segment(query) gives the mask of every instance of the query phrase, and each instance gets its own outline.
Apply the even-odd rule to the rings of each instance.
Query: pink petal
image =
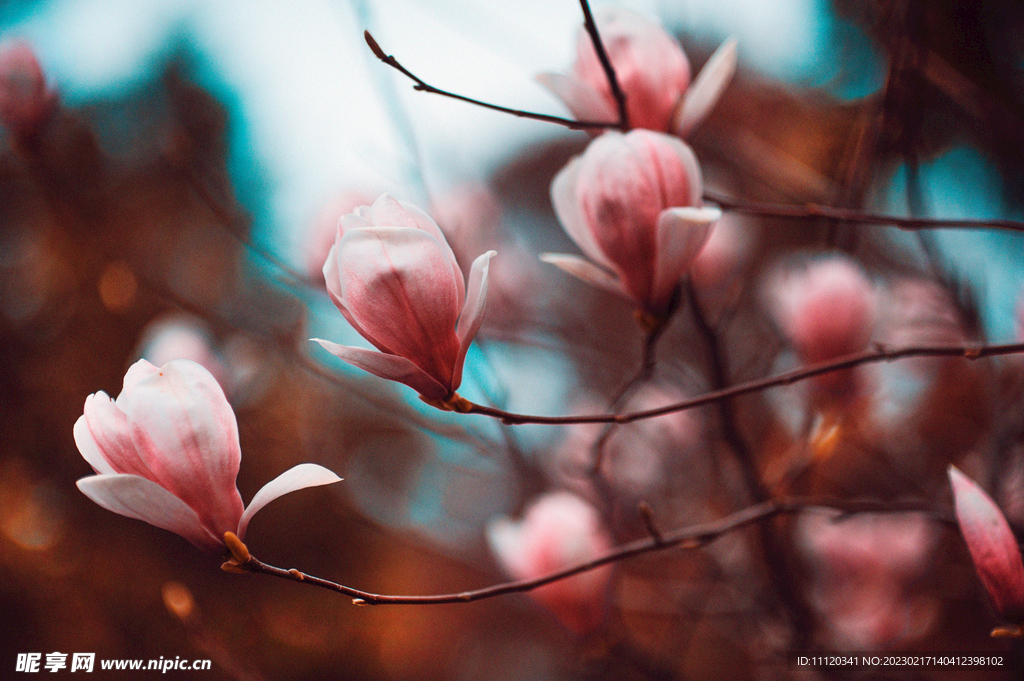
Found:
[[[598,122],[616,122],[618,118],[617,111],[611,102],[588,84],[574,77],[555,73],[541,73],[536,76],[536,80],[562,101],[570,111],[576,120]]]
[[[396,381],[409,386],[425,397],[438,400],[446,398],[450,394],[450,390],[407,359],[394,355],[371,351],[361,348],[340,345],[329,341],[314,338],[313,341],[317,342],[329,352],[358,368],[384,379]]]
[[[131,437],[137,451],[153,473],[153,479],[192,508],[206,527],[216,536],[235,529],[244,508],[235,484],[240,462],[240,450],[235,416],[220,387],[208,371],[196,363],[186,360],[175,360],[161,367],[159,373],[139,382],[130,396],[126,411]]]
[[[395,354],[408,359],[443,385],[450,385],[459,345],[455,329],[460,310],[459,286],[464,287],[461,272],[453,275],[445,252],[451,250],[424,231],[410,228],[375,228],[347,232],[338,245],[338,259],[345,305],[360,327]]]
[[[687,91],[672,126],[674,133],[685,138],[710,112],[718,101],[722,93],[734,75],[737,62],[737,41],[733,38],[728,38],[709,59]]]
[[[137,475],[154,480],[154,474],[147,463],[139,455],[132,441],[127,416],[103,391],[87,397],[83,416],[79,418],[74,427],[75,440],[83,456],[98,473],[116,473]],[[95,462],[97,453],[106,465],[98,467]]]
[[[465,291],[462,271],[451,248],[439,227],[433,219],[418,207],[412,204],[394,199],[385,193],[376,200],[371,208],[372,222],[375,227],[403,227],[419,229],[429,234],[440,244],[452,267],[453,278],[456,282],[458,287],[458,308],[463,305]]]
[[[552,203],[556,214],[565,231],[578,247],[591,259],[609,268],[614,267],[599,245],[589,225],[585,220],[577,193],[577,186],[580,169],[581,157],[575,157],[554,178],[550,191]],[[615,132],[609,132],[604,135],[619,135]]]
[[[631,300],[630,296],[623,290],[621,283],[614,275],[592,263],[576,256],[566,254],[544,253],[539,255],[541,261],[554,265],[568,274],[597,287],[625,298]]]
[[[706,243],[711,233],[711,224],[721,217],[721,211],[716,208],[705,208],[684,207],[667,209],[660,214],[657,223],[657,253],[652,299],[662,305],[667,304],[676,286]]]
[[[244,538],[251,517],[270,502],[286,494],[305,488],[329,484],[343,480],[338,475],[323,467],[315,464],[305,463],[296,466],[286,471],[262,487],[253,498],[240,519],[236,534],[240,538]]]
[[[205,528],[194,511],[182,501],[156,483],[136,475],[98,475],[77,480],[77,486],[85,495],[103,508],[127,517],[144,521],[159,528],[168,530],[182,536],[201,549],[214,551],[222,548],[222,542]]]
[[[488,284],[489,264],[490,259],[496,255],[496,251],[492,250],[477,257],[472,264],[470,273],[467,298],[459,319],[457,327],[457,335],[460,344],[458,356],[456,358],[451,388],[455,391],[461,383],[462,372],[466,353],[482,322],[486,305],[486,300]]]
[[[363,337],[383,352],[392,353],[394,352],[378,339],[372,336],[366,329],[362,328],[347,308],[344,301],[337,255],[338,249],[336,243],[330,250],[323,269],[327,291],[332,301],[352,327]]]
[[[1005,517],[993,500],[975,483],[952,464],[948,471],[954,495],[954,504],[959,525],[977,572],[1001,615],[1017,622],[1024,616],[1024,563],[1015,537]]]

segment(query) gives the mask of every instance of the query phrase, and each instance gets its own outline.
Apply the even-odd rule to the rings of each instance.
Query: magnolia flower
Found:
[[[10,130],[18,134],[30,134],[38,128],[50,113],[56,101],[56,95],[46,87],[44,74],[32,49],[25,41],[15,41],[0,48],[0,122]]]
[[[219,385],[206,369],[188,360],[174,360],[159,368],[141,359],[126,372],[122,391],[115,401],[102,391],[87,397],[83,414],[74,425],[74,438],[81,454],[98,474],[78,480],[77,487],[97,504],[111,511],[177,533],[204,550],[222,550],[226,531],[242,538],[253,515],[271,501],[297,489],[333,483],[341,479],[331,471],[314,464],[301,464],[287,471],[264,486],[245,509],[235,483],[241,458],[236,418]]]
[[[609,132],[593,140],[582,155],[573,159],[556,175],[550,191],[556,214],[569,236],[592,262],[572,255],[544,254],[540,258],[581,279],[625,296],[656,317],[669,313],[677,285],[709,237],[711,224],[721,216],[719,209],[698,207],[702,193],[701,172],[692,150],[678,138],[646,130],[634,130],[626,134]]]
[[[807,363],[815,363],[854,353],[866,348],[874,332],[878,310],[878,296],[875,287],[858,265],[843,256],[831,256],[812,261],[805,267],[779,272],[769,284],[770,306],[777,323],[802,360]],[[837,388],[848,383],[850,376],[847,372],[835,372],[814,378],[819,386]]]
[[[505,517],[492,520],[487,529],[488,543],[503,568],[516,580],[533,579],[595,559],[610,550],[612,542],[597,510],[586,501],[572,493],[562,491],[545,494],[532,503],[519,523]],[[611,574],[611,566],[603,566],[565,579],[556,581],[528,592],[530,596],[550,610],[561,622],[574,631],[585,633],[599,624],[603,613],[604,596]]]
[[[999,613],[1008,620],[1018,623],[1024,620],[1024,564],[1018,543],[1004,515],[992,499],[974,482],[952,464],[948,472],[953,493],[957,520],[976,570]]]
[[[669,132],[685,136],[701,122],[714,106],[734,73],[736,64],[736,43],[732,38],[721,45],[691,85],[689,62],[679,43],[659,25],[630,10],[614,7],[607,7],[598,11],[595,20],[601,39],[625,96],[630,127]],[[572,75],[547,73],[538,75],[538,81],[564,102],[578,120],[613,122],[618,120],[618,109],[607,77],[588,33],[581,27],[577,39],[577,56]]]
[[[476,258],[471,268],[468,287],[450,246],[435,222],[422,210],[384,194],[370,206],[363,206],[340,220],[336,240],[323,269],[329,296],[352,326],[381,352],[314,339],[328,351],[351,364],[380,377],[404,383],[432,402],[448,400],[460,385],[465,354],[482,321],[486,300],[488,264],[495,251],[489,251]]]

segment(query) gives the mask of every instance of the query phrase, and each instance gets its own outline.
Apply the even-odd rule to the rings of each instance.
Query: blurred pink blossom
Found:
[[[696,80],[691,84],[689,62],[679,43],[658,24],[630,10],[618,7],[605,7],[596,12],[595,21],[602,41],[625,96],[630,128],[643,128],[685,136],[711,111],[734,72],[736,63],[736,42],[727,40],[710,59]],[[588,33],[582,27],[577,35],[576,58],[571,75],[548,73],[538,75],[538,80],[564,102],[578,120],[613,122],[618,120],[618,109],[607,77]]]
[[[44,75],[32,47],[24,41],[14,41],[0,47],[0,122],[11,131],[20,135],[29,135],[36,131],[49,115],[56,103],[56,94],[47,88]]]
[[[595,559],[611,549],[612,542],[597,510],[582,498],[568,491],[545,493],[529,506],[522,520],[517,522],[507,518],[496,518],[487,527],[487,538],[493,553],[507,573],[517,580],[533,579]],[[568,628],[578,633],[587,633],[597,627],[603,618],[605,593],[611,576],[611,566],[603,566],[572,577],[556,581],[528,592],[531,597],[549,610]]]
[[[98,474],[78,480],[77,486],[85,495],[107,510],[175,532],[202,549],[214,551],[224,548],[224,533],[232,532],[242,539],[252,516],[271,501],[287,493],[340,480],[333,472],[312,463],[293,467],[264,486],[245,509],[235,483],[241,458],[236,418],[221,389],[211,374],[199,365],[187,360],[174,360],[159,368],[141,359],[126,372],[122,393],[114,401],[103,391],[87,396],[83,415],[75,422],[74,437],[80,453]]]
[[[1003,513],[991,498],[980,487],[952,464],[948,469],[958,523],[977,572],[1000,615],[1012,622],[1019,623],[1024,619],[1024,564],[1018,543]]]
[[[698,207],[701,201],[701,172],[693,151],[678,138],[647,130],[633,130],[625,135],[612,131],[593,140],[582,155],[573,159],[557,174],[550,189],[555,211],[567,233],[590,260],[563,254],[543,254],[540,258],[589,283],[623,295],[654,316],[661,317],[670,312],[676,288],[708,238],[712,223],[722,215],[718,209]]]
[[[938,539],[938,531],[929,519],[919,514],[897,515],[861,515],[839,519],[838,513],[819,512],[803,515],[796,525],[795,536],[812,569],[810,600],[820,613],[832,646],[859,649],[890,649],[925,635],[935,620],[937,611],[934,600],[914,586],[927,568]]]
[[[486,300],[489,261],[495,252],[491,250],[477,257],[471,268],[468,287],[453,252],[436,223],[419,208],[384,194],[370,206],[363,206],[341,220],[336,240],[323,269],[329,296],[352,326],[381,352],[313,339],[333,354],[351,364],[380,377],[403,383],[418,391],[426,400],[442,401],[451,397],[460,385],[465,354],[482,321]]]
[[[877,317],[878,299],[876,288],[858,265],[843,256],[830,256],[813,260],[805,266],[778,271],[769,283],[769,301],[772,313],[783,334],[804,362],[810,364],[837,358],[865,349],[874,332]],[[850,382],[851,372],[843,371],[824,374],[813,379],[815,385],[832,390],[840,390]]]

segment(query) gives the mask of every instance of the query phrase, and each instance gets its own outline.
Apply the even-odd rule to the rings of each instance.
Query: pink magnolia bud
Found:
[[[313,339],[333,354],[351,364],[380,377],[404,383],[429,400],[449,399],[460,384],[465,354],[482,321],[485,306],[489,262],[495,251],[478,256],[471,267],[468,288],[452,250],[435,222],[420,209],[384,194],[371,206],[364,206],[340,221],[336,240],[323,269],[330,297],[351,325],[380,352]]]
[[[712,108],[734,72],[736,60],[735,41],[727,41],[709,61],[691,88],[689,62],[679,43],[659,25],[630,10],[607,6],[596,13],[595,22],[619,84],[626,97],[626,106],[630,127],[685,134],[694,128]],[[578,120],[615,122],[618,118],[618,109],[607,77],[588,33],[581,27],[577,39],[577,56],[572,75],[541,73],[537,79],[564,102]]]
[[[538,578],[594,559],[610,550],[612,543],[597,510],[581,498],[565,491],[544,494],[532,503],[519,523],[504,517],[491,521],[487,529],[487,539],[493,552],[502,566],[514,579],[523,580]],[[605,594],[611,574],[611,566],[603,566],[569,578],[556,581],[530,591],[529,595],[552,612],[567,627],[579,633],[585,633],[596,627],[602,619]]]
[[[18,41],[0,47],[0,122],[15,134],[29,134],[36,130],[51,112],[56,100],[56,95],[47,89],[43,72],[31,47],[26,42]]]
[[[948,470],[958,523],[978,574],[999,613],[1008,620],[1017,623],[1024,621],[1024,563],[1015,537],[1004,515],[992,499],[975,483],[952,464]]]
[[[803,360],[808,363],[814,363],[857,352],[866,347],[874,331],[877,313],[877,294],[874,286],[860,267],[845,257],[832,256],[811,261],[805,268],[793,269],[779,274],[771,284],[770,295],[774,316],[782,331]]]
[[[98,474],[78,480],[78,488],[96,503],[110,511],[175,532],[204,550],[221,550],[224,546],[223,537],[227,531],[243,537],[252,515],[275,498],[299,489],[332,483],[341,479],[332,472],[316,464],[302,464],[290,469],[264,486],[245,509],[235,483],[241,457],[236,419],[213,375],[197,364],[187,360],[172,361],[159,368],[142,359],[130,367],[125,376],[123,390],[115,401],[102,391],[86,398],[84,413],[74,425],[74,437],[80,453]]]
[[[594,263],[572,255],[544,254],[540,258],[587,282],[626,296],[652,315],[661,316],[669,311],[675,289],[708,238],[712,223],[722,215],[717,208],[699,208],[702,190],[700,167],[691,149],[677,138],[647,130],[635,130],[624,135],[611,131],[593,140],[582,155],[571,160],[556,176],[550,189],[555,211],[566,232]]]

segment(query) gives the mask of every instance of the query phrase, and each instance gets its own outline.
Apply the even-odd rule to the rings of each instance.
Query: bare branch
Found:
[[[580,121],[560,117],[529,112],[488,103],[437,88],[428,84],[404,67],[392,56],[386,54],[368,31],[364,31],[364,37],[374,55],[384,63],[398,71],[414,82],[414,89],[451,98],[485,108],[523,118],[556,124],[575,130],[602,130],[619,128],[620,124],[616,122]]]
[[[820,375],[865,364],[892,361],[914,357],[960,357],[972,360],[988,357],[1024,353],[1024,343],[993,345],[959,345],[915,346],[900,348],[888,348],[878,343],[874,349],[853,354],[834,360],[810,365],[800,369],[710,392],[698,397],[653,409],[631,412],[570,416],[543,416],[518,414],[468,402],[466,408],[458,410],[464,413],[479,414],[498,418],[508,424],[538,424],[561,425],[584,423],[616,423],[621,424],[686,410],[738,396],[762,391],[777,386],[788,385]]]
[[[584,27],[590,37],[599,61],[609,82],[611,93],[616,102],[619,119],[617,127],[624,132],[629,129],[628,113],[626,103],[626,97],[618,81],[616,73],[601,39],[589,5],[588,0],[579,0],[584,16]]]
[[[226,571],[244,571],[269,575],[326,589],[352,598],[355,605],[416,605],[466,603],[508,594],[527,592],[544,585],[565,579],[590,570],[637,556],[674,547],[690,550],[702,547],[730,532],[783,515],[815,509],[830,509],[842,511],[846,515],[858,513],[894,513],[917,512],[925,513],[938,522],[956,524],[950,511],[936,511],[923,503],[903,502],[888,504],[871,500],[829,500],[819,501],[797,500],[766,501],[753,505],[715,521],[690,526],[625,544],[598,558],[535,579],[514,581],[462,592],[433,595],[388,595],[371,593],[307,574],[295,569],[283,569],[266,564],[251,556],[243,564],[233,560],[225,564]]]
[[[890,226],[909,231],[944,228],[971,229],[1000,229],[1014,231],[1024,231],[1024,222],[1004,219],[984,220],[904,217],[831,207],[812,203],[800,205],[739,200],[711,191],[705,191],[703,195],[704,200],[714,203],[725,211],[771,218],[814,220],[827,219],[844,222]]]

